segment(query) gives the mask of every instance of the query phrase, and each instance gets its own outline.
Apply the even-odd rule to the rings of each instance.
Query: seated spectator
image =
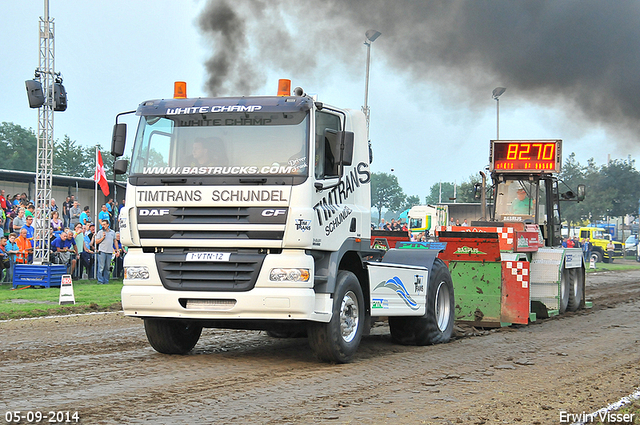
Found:
[[[76,268],[75,267],[76,260],[72,254],[73,250],[73,246],[72,242],[68,238],[68,233],[64,230],[59,236],[55,238],[51,245],[51,250],[53,254],[53,262],[57,264],[63,264],[67,266],[67,269],[70,265],[72,270]]]

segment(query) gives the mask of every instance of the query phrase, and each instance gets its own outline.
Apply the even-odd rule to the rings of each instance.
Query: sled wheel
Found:
[[[570,281],[570,285],[569,298],[567,308],[568,311],[575,311],[583,307],[584,307],[584,268],[575,268],[569,270]]]
[[[563,268],[561,272],[561,280],[559,290],[559,313],[562,314],[566,311],[569,301],[570,294],[571,288],[570,290],[571,284],[570,273],[568,269]]]

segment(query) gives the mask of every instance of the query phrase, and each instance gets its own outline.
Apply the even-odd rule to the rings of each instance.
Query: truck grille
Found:
[[[234,252],[230,253],[229,261],[186,261],[186,252],[176,253],[165,253],[156,253],[155,257],[157,266],[163,286],[168,290],[191,291],[221,291],[238,292],[251,290],[254,286],[266,254],[252,253],[240,253]]]
[[[284,231],[288,213],[288,208],[284,207],[181,207],[179,208],[137,208],[137,214],[139,237],[143,240],[201,240],[206,239],[219,240],[223,239],[232,240],[265,240],[280,241],[284,236]]]

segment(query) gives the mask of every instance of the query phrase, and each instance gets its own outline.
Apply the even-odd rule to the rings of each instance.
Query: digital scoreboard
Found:
[[[536,172],[541,173],[559,173],[561,166],[561,154],[562,140],[491,140],[490,161],[491,171],[522,173]]]

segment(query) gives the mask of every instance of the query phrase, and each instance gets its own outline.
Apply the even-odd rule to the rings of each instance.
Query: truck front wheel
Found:
[[[195,346],[199,339],[202,331],[202,326],[190,321],[165,319],[156,319],[148,318],[144,320],[146,336],[151,346],[157,351],[164,354],[186,354]]]
[[[319,360],[338,363],[345,363],[351,360],[359,345],[362,335],[362,327],[364,323],[365,310],[363,293],[357,278],[352,272],[340,270],[336,280],[336,287],[333,298],[332,317],[328,323],[311,322],[308,327],[308,341]]]

